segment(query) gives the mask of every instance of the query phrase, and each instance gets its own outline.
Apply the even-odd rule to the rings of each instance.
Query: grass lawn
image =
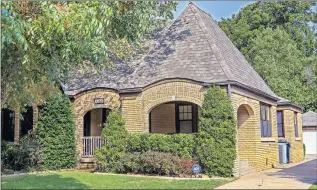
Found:
[[[312,185],[309,189],[313,189],[317,190],[317,181],[316,183]]]
[[[116,175],[98,174],[74,171],[68,171],[66,172],[61,172],[41,174],[33,174],[22,176],[2,178],[2,188],[5,189],[84,189],[88,188],[105,189],[171,189],[212,189],[229,181],[227,180],[218,179],[216,180],[185,180],[154,178],[152,177]]]

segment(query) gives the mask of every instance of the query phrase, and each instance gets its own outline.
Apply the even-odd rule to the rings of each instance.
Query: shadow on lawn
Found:
[[[61,175],[55,174],[46,174],[44,175],[29,175],[18,177],[6,178],[2,179],[2,189],[85,189],[92,188],[88,186],[73,178],[69,177],[65,177]]]

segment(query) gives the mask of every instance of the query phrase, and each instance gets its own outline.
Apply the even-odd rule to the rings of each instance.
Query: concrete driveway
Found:
[[[295,164],[291,164],[282,168],[278,169],[272,169],[254,173],[244,176],[243,176],[238,179],[234,181],[219,187],[216,189],[308,189],[313,183],[317,182],[317,158],[315,154],[314,156],[307,158],[303,161],[299,163]]]

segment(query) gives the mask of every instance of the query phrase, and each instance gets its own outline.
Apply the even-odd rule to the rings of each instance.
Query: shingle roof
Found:
[[[309,111],[305,113],[302,116],[302,123],[303,127],[317,127],[317,113],[316,113],[312,111]]]
[[[136,65],[134,64],[120,64],[119,68],[116,72],[104,71],[98,74],[82,75],[73,75],[69,81],[65,84],[64,89],[65,93],[72,95],[76,94],[81,91],[99,87],[112,88],[119,90],[126,89],[141,88],[161,80],[175,78],[184,79],[188,79],[204,83],[216,83],[235,82],[261,92],[270,96],[277,97],[273,91],[268,87],[264,81],[220,28],[210,15],[201,10],[192,3],[189,4],[178,18],[160,34],[154,39],[154,44],[150,51],[137,60],[138,66],[133,68],[126,65]]]

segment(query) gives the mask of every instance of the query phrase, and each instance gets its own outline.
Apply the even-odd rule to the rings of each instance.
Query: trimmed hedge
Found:
[[[199,130],[196,146],[196,153],[199,159],[200,163],[204,169],[205,173],[211,176],[222,176],[227,177],[232,176],[233,173],[234,161],[236,157],[236,137],[235,139],[236,132],[236,128],[235,121],[233,113],[233,109],[230,101],[225,92],[218,86],[213,86],[208,89],[204,97],[201,112],[199,118],[200,121],[198,126]]]
[[[193,134],[175,134],[171,135],[161,134],[135,133],[137,134],[131,134],[129,138],[127,152],[143,152],[150,151],[165,152],[172,153],[181,157],[182,158],[186,158],[190,159],[193,157],[194,153],[195,140],[195,135]]]
[[[39,118],[38,123],[36,127],[36,132],[38,136],[43,147],[44,157],[44,165],[45,169],[55,170],[65,168],[73,168],[76,163],[76,153],[75,130],[75,124],[70,101],[66,95],[56,94],[50,97],[45,104],[43,104],[39,110]]]

